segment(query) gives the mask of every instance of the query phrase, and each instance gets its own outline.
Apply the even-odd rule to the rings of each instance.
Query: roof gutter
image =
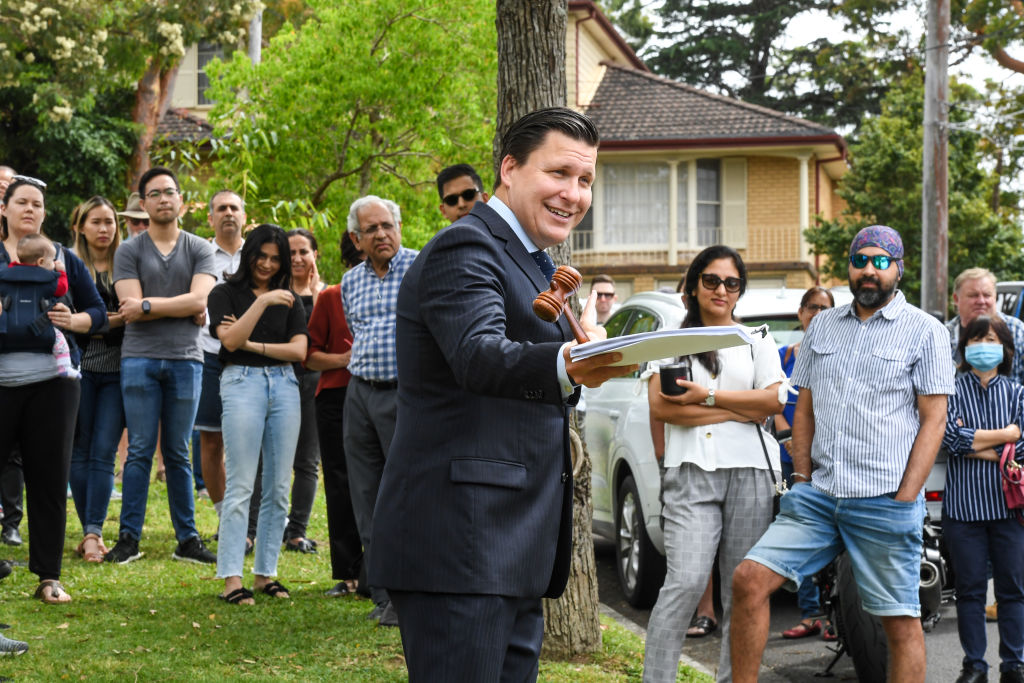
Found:
[[[846,158],[846,142],[839,134],[828,135],[761,137],[688,138],[678,139],[616,140],[601,139],[601,147],[602,151],[615,150],[664,150],[694,148],[772,147],[777,146],[802,145],[820,143],[833,144],[840,153],[842,158]]]

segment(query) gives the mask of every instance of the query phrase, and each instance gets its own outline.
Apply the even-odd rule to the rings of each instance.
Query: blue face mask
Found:
[[[1003,361],[1004,355],[1004,349],[1002,344],[982,342],[968,345],[965,350],[965,360],[974,368],[983,372],[991,370],[995,368]]]

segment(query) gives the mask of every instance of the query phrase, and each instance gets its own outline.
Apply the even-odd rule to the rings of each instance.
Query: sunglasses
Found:
[[[453,207],[457,205],[460,198],[465,201],[470,201],[476,198],[480,194],[480,190],[474,188],[470,188],[458,193],[454,193],[443,197],[443,202],[447,205]]]
[[[146,219],[128,218],[129,222],[133,225],[144,225],[148,226],[150,222],[148,218]]]
[[[35,186],[44,190],[48,185],[43,181],[36,178],[22,175],[14,175],[12,178],[12,182],[24,182]]]
[[[726,291],[733,293],[738,292],[741,288],[744,282],[742,278],[728,277],[723,279],[714,274],[703,273],[700,277],[702,285],[707,289],[713,291],[717,289],[720,285],[724,284]]]
[[[615,293],[596,292],[596,297],[600,299],[606,299],[604,298],[610,299],[614,297]]]
[[[850,256],[850,262],[855,268],[860,269],[864,268],[870,261],[876,270],[887,270],[893,262],[903,260],[882,254],[871,256],[864,254],[858,253]]]

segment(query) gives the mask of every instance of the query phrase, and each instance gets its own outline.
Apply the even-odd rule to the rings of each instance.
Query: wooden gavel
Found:
[[[582,276],[576,269],[562,264],[556,270],[551,280],[549,290],[539,293],[533,303],[533,310],[538,317],[548,322],[556,322],[563,311],[577,341],[582,344],[591,341],[573,313],[567,301],[569,297],[576,293],[582,284]]]

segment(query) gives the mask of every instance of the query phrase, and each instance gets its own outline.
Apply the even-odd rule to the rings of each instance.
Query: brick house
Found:
[[[824,126],[731,98],[713,94],[650,73],[589,0],[571,0],[567,48],[568,102],[594,118],[602,137],[592,211],[573,234],[573,261],[585,276],[605,271],[615,277],[621,300],[633,292],[668,287],[674,288],[692,257],[707,245],[722,242],[738,249],[747,264],[752,287],[806,288],[815,282],[819,268],[802,234],[816,215],[832,219],[843,207],[835,186],[847,169],[845,140],[838,134]]]

